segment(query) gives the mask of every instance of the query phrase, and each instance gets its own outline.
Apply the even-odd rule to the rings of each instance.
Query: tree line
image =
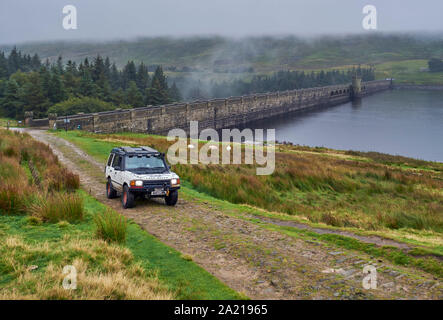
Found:
[[[240,79],[230,82],[215,83],[211,88],[211,95],[216,98],[234,96],[245,95],[255,93],[261,93],[281,91],[324,86],[351,83],[353,75],[357,74],[361,77],[363,81],[370,81],[375,80],[375,72],[373,68],[363,68],[359,67],[343,71],[337,70],[315,72],[293,71],[280,71],[268,76],[259,75],[255,76],[249,81]]]
[[[148,71],[148,67],[142,63],[136,65],[133,61],[129,61],[121,70],[107,57],[97,56],[90,61],[87,57],[79,64],[70,60],[65,65],[61,56],[53,64],[47,60],[43,63],[37,54],[33,55],[23,54],[15,48],[6,56],[5,52],[0,52],[0,116],[9,118],[22,119],[25,111],[33,111],[36,117],[43,117],[52,112],[62,115],[69,113],[86,112],[96,112],[114,109],[118,107],[127,108],[166,104],[181,100],[180,92],[174,82],[170,87],[161,66],[157,67],[151,76]]]
[[[161,66],[157,66],[150,74],[151,67],[141,63],[137,65],[132,61],[128,61],[122,69],[118,69],[115,63],[111,63],[108,57],[97,56],[91,60],[86,58],[78,64],[70,60],[65,64],[60,56],[53,64],[47,60],[43,63],[37,54],[33,55],[23,54],[15,48],[7,55],[0,51],[0,117],[23,119],[25,111],[33,111],[35,117],[45,117],[50,113],[61,115],[106,111],[118,108],[135,108],[151,105],[162,105],[182,100],[181,90],[185,93],[185,100],[191,100],[237,96],[258,93],[281,91],[338,84],[350,83],[354,74],[360,75],[364,81],[375,80],[374,69],[357,67],[350,70],[334,70],[315,72],[293,71],[281,71],[268,75],[256,75],[247,80],[243,79],[219,82],[204,82],[185,77],[186,78],[176,78],[170,87]]]

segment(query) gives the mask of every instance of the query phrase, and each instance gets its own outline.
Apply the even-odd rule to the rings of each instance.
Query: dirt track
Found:
[[[254,299],[372,299],[376,298],[443,299],[442,286],[436,278],[423,272],[406,268],[394,267],[386,261],[373,259],[365,254],[326,246],[326,245],[294,238],[278,232],[270,231],[255,224],[227,215],[210,204],[193,199],[179,200],[177,206],[172,208],[164,205],[162,201],[139,201],[134,209],[122,210],[119,199],[109,200],[105,197],[103,166],[69,142],[43,131],[29,130],[28,132],[37,139],[50,145],[61,161],[72,171],[79,174],[83,188],[100,201],[132,219],[147,231],[165,243],[183,253],[191,256],[195,262],[234,289]],[[366,290],[362,288],[363,268],[368,263],[378,268],[378,288],[374,290]],[[421,274],[420,279],[409,274]]]

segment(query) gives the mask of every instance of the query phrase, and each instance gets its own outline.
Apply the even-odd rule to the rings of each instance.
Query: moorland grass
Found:
[[[81,201],[74,195],[65,194],[79,189],[79,177],[63,167],[47,145],[34,140],[27,134],[12,131],[0,130],[0,213],[9,215],[30,212],[47,221],[56,222],[62,220],[73,221],[81,219],[82,215]]]
[[[66,221],[71,223],[81,221],[84,215],[83,201],[81,197],[76,194],[62,193],[55,194],[46,194],[38,196],[31,205],[29,209],[31,214],[40,218],[44,221],[54,223],[62,221]]]
[[[194,299],[239,299],[244,297],[228,287],[193,262],[183,259],[180,253],[162,243],[131,222],[127,224],[122,217],[80,190],[74,190],[78,185],[78,177],[63,168],[47,146],[32,139],[29,135],[0,129],[0,257],[0,299]],[[78,290],[66,290],[62,288],[63,267],[67,265],[75,265],[78,273]],[[102,218],[104,238],[123,239],[122,225],[127,226],[126,242],[108,241],[95,237],[97,226],[93,219],[99,212],[109,212]],[[28,165],[31,160],[40,179],[38,186]]]
[[[168,299],[235,299],[246,298],[222,283],[216,278],[193,262],[183,259],[180,253],[164,244],[143,230],[130,220],[127,225],[127,237],[125,245],[94,238],[96,227],[94,219],[97,212],[102,212],[109,209],[82,190],[77,192],[83,199],[85,211],[84,219],[76,224],[62,223],[53,224],[36,221],[25,216],[0,216],[0,278],[1,298],[8,299]],[[68,291],[63,289],[61,284],[64,276],[62,270],[64,265],[75,265],[78,270],[78,290]],[[34,271],[30,266],[38,266]]]
[[[400,199],[404,198],[403,194],[411,191],[411,185],[420,187],[414,191],[420,193],[422,188],[429,188],[415,200],[417,204],[435,201],[430,207],[433,212],[430,216],[438,217],[440,211],[438,203],[441,196],[438,189],[440,184],[433,179],[436,170],[426,167],[427,163],[419,162],[424,171],[417,175],[416,169],[389,168],[382,159],[378,164],[377,159],[359,158],[353,155],[346,157],[346,152],[304,147],[282,147],[282,151],[290,154],[294,153],[302,157],[308,157],[304,163],[308,167],[312,154],[326,162],[313,162],[315,166],[330,163],[313,174],[315,178],[300,180],[297,192],[283,195],[290,199],[297,199],[315,210],[318,203],[333,201],[335,211],[319,213],[319,220],[311,224],[317,227],[324,223],[350,231],[396,239],[420,247],[408,252],[392,247],[380,247],[341,235],[324,235],[296,228],[263,223],[260,219],[251,218],[250,214],[258,216],[306,222],[306,217],[279,212],[273,207],[270,211],[262,210],[256,206],[240,205],[226,201],[226,194],[221,193],[219,197],[214,198],[207,189],[198,188],[192,183],[192,179],[183,179],[182,196],[216,206],[224,212],[261,225],[268,229],[281,232],[293,237],[317,241],[351,250],[361,251],[374,256],[384,258],[397,265],[411,265],[438,276],[442,275],[442,268],[438,258],[433,256],[442,256],[440,233],[433,230],[433,225],[427,226],[423,223],[432,223],[432,219],[422,219],[420,214],[405,216],[401,213],[397,215],[395,210],[388,215],[383,216],[383,210],[399,209],[392,194],[384,195],[386,189],[396,193]],[[99,135],[82,132],[58,132],[62,137],[75,143],[86,151],[92,147],[109,151],[114,146],[125,144],[130,145],[144,144],[151,145],[163,151],[167,144],[163,137],[127,133],[108,135]],[[340,201],[350,192],[354,202],[360,197],[360,201],[377,213],[374,218],[365,209],[363,217],[350,213],[343,215],[337,210],[349,207],[349,203]],[[312,171],[308,170],[287,170],[281,177],[308,177]],[[201,167],[212,174],[219,172],[227,174],[232,172],[221,166]],[[375,223],[374,227],[367,230],[354,228],[361,223],[361,219],[370,225]],[[346,181],[335,182],[334,175],[341,171]],[[100,161],[106,161],[107,154],[95,153],[94,158]],[[390,224],[397,220],[396,225],[389,227],[376,224],[381,222],[386,223],[388,216]],[[275,180],[286,187],[292,184],[287,181]],[[356,172],[349,172],[347,165],[356,167]],[[223,182],[224,176],[220,176],[219,180],[213,183]],[[234,166],[237,173],[243,169]],[[254,180],[244,180],[248,183],[255,183]],[[365,190],[359,189],[366,182]],[[428,163],[431,167],[440,164]],[[404,187],[398,192],[398,186]],[[331,188],[336,193],[331,195]],[[256,188],[262,186],[257,183]],[[251,170],[252,166],[246,169]],[[195,170],[199,170],[197,165]],[[324,169],[327,174],[323,174]]]
[[[129,249],[107,243],[101,240],[92,239],[85,237],[71,236],[66,232],[62,237],[60,231],[54,228],[25,226],[26,230],[39,229],[43,234],[39,242],[33,237],[29,237],[26,231],[14,230],[17,234],[0,234],[1,241],[0,250],[2,257],[0,264],[0,299],[128,299],[171,299],[176,296],[153,274],[148,274],[135,259]],[[65,290],[62,286],[63,279],[66,275],[62,272],[65,265],[71,265],[75,267],[77,272],[77,290]],[[2,221],[10,226],[15,227],[24,222],[20,217],[14,221]],[[44,239],[45,234],[58,238],[56,243],[49,238]]]
[[[94,220],[96,227],[96,236],[108,242],[115,242],[122,243],[126,241],[127,229],[127,224],[126,220],[123,216],[112,210],[105,210],[104,212],[100,212],[95,215]]]
[[[381,154],[333,151],[341,157],[326,156],[328,151],[296,146],[283,146],[276,154],[276,168],[274,174],[267,176],[257,176],[255,173],[256,165],[176,165],[173,169],[195,189],[211,196],[237,204],[246,204],[267,210],[305,218],[314,223],[320,222],[337,227],[352,227],[364,230],[405,229],[443,232],[443,184],[441,164]],[[94,134],[76,131],[76,132],[58,132],[57,134],[75,143],[98,160],[104,162],[112,147],[124,144],[133,145],[150,145],[165,153],[170,143],[163,137],[134,134]],[[415,167],[413,171],[403,168],[402,164]],[[354,160],[353,156],[366,160]]]

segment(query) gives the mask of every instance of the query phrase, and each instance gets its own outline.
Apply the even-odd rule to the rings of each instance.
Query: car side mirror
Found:
[[[115,166],[114,169],[118,171],[122,170],[121,169],[121,167],[119,166]]]
[[[172,169],[171,168],[171,166],[169,165],[167,165],[168,170]]]

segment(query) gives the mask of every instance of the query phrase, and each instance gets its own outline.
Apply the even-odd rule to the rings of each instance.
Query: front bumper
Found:
[[[154,192],[156,192],[160,190],[164,191],[167,193],[170,191],[176,190],[180,189],[180,185],[176,186],[172,186],[170,182],[170,180],[162,180],[154,181],[156,180],[152,181],[144,181],[142,187],[130,187],[131,192],[141,193],[145,193],[150,195]],[[163,196],[161,195],[155,195],[158,196]]]

